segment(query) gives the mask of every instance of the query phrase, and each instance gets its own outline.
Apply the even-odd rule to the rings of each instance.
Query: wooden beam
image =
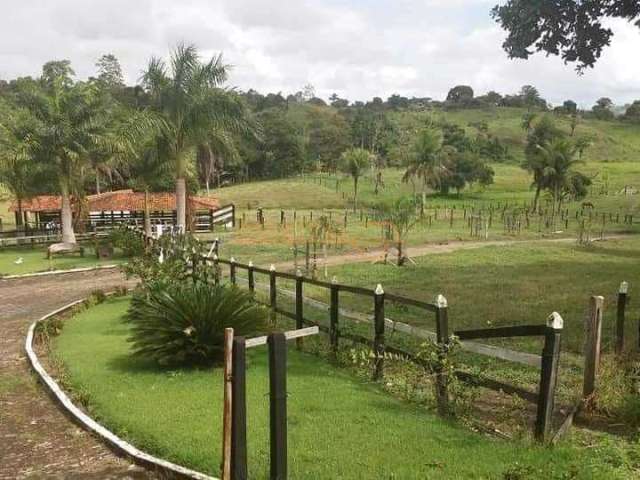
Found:
[[[286,340],[296,339],[320,333],[319,332],[319,328],[316,326],[290,331],[284,333]],[[246,348],[251,348],[267,344],[268,336],[262,336],[258,337],[251,338],[246,340]]]

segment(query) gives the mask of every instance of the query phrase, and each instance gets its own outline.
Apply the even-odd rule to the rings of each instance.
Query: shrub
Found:
[[[121,227],[112,231],[109,236],[109,239],[115,248],[121,249],[126,256],[132,257],[141,255],[144,251],[144,244],[140,235],[136,232],[125,227]]]
[[[157,281],[147,284],[146,288],[139,291],[133,296],[127,316],[132,327],[129,340],[133,345],[134,354],[152,359],[162,365],[206,365],[221,361],[224,349],[223,342],[225,328],[233,327],[236,335],[249,336],[265,330],[267,313],[265,308],[257,305],[250,294],[235,287],[222,285],[214,286],[201,282],[192,282],[170,283]]]
[[[128,277],[135,276],[140,278],[144,284],[157,282],[164,283],[174,281],[180,281],[193,276],[191,269],[193,256],[202,255],[206,253],[204,245],[189,233],[180,235],[164,235],[155,244],[153,249],[131,259],[123,268]],[[208,276],[214,275],[212,269],[200,262],[195,276],[205,281]],[[159,261],[160,252],[164,261]]]

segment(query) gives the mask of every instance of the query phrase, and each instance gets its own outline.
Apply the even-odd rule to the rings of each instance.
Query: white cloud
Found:
[[[509,93],[528,83],[536,85],[547,99],[557,103],[571,97],[587,107],[599,96],[609,96],[621,103],[640,97],[640,62],[633,61],[640,49],[640,30],[623,21],[609,22],[616,34],[612,43],[594,69],[579,77],[574,70],[555,57],[534,56],[528,61],[509,61],[500,46],[505,35],[490,18],[489,11],[496,0],[381,0],[374,2],[363,0],[282,0],[278,2],[255,0],[93,0],[25,0],[13,3],[0,19],[0,78],[37,74],[45,61],[56,58],[70,58],[80,78],[93,74],[95,60],[103,53],[112,52],[120,58],[129,82],[135,81],[151,55],[166,55],[170,47],[181,41],[195,42],[206,56],[223,50],[226,60],[234,65],[230,81],[242,89],[293,92],[310,82],[315,85],[317,93],[327,98],[333,91],[353,100],[398,94],[443,98],[451,86],[462,83],[472,85],[478,94],[491,89]]]

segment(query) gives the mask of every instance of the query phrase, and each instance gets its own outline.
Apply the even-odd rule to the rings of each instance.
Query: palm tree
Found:
[[[193,162],[193,153],[199,145],[206,144],[212,132],[234,132],[242,133],[253,130],[244,104],[234,92],[222,87],[227,78],[228,67],[222,63],[222,56],[215,56],[205,64],[201,62],[195,46],[180,44],[173,50],[168,67],[163,60],[153,57],[142,77],[143,85],[150,95],[152,107],[164,120],[166,126],[156,140],[162,155],[173,167],[176,180],[176,196],[177,226],[184,229],[186,225],[186,177],[189,165]]]
[[[407,168],[402,178],[403,182],[408,182],[411,178],[416,177],[422,180],[423,185],[422,196],[422,206],[423,210],[426,202],[426,190],[428,185],[439,186],[441,177],[446,173],[446,168],[443,162],[444,155],[442,134],[438,131],[432,128],[425,128],[419,132],[408,158]]]
[[[357,209],[358,183],[359,178],[362,176],[371,163],[371,154],[367,150],[360,148],[352,148],[343,152],[341,157],[343,170],[353,178],[354,186],[354,213]]]
[[[543,177],[542,185],[550,191],[554,202],[554,213],[560,210],[562,200],[566,192],[573,190],[574,177],[577,173],[574,169],[577,164],[581,163],[580,159],[576,159],[577,150],[575,145],[567,139],[562,138],[558,138],[538,146],[540,157],[543,167],[542,171]]]
[[[407,258],[403,252],[403,247],[407,236],[415,226],[418,220],[416,213],[416,208],[415,201],[409,197],[400,197],[391,204],[381,204],[377,210],[380,212],[380,219],[390,224],[395,232],[397,237],[397,246],[398,252],[397,265],[402,266]]]
[[[48,76],[42,86],[30,84],[22,91],[18,101],[32,116],[34,120],[31,130],[23,132],[23,138],[30,140],[30,154],[48,173],[55,182],[62,198],[61,207],[62,242],[72,244],[76,243],[72,218],[71,197],[82,198],[85,175],[90,166],[90,151],[97,145],[104,141],[108,116],[103,100],[96,87],[88,83],[73,83],[64,72],[56,77]]]
[[[0,108],[3,118],[3,123],[0,123],[0,183],[4,185],[13,196],[16,202],[16,228],[21,229],[23,225],[23,213],[22,209],[23,201],[32,193],[34,185],[35,166],[29,153],[30,139],[22,135],[22,131],[29,128],[28,124],[31,120],[29,113],[19,109],[14,109],[5,104],[0,104]]]
[[[221,177],[224,169],[225,161],[233,162],[241,158],[232,135],[225,131],[214,131],[209,136],[206,143],[200,144],[197,149],[197,160],[199,172],[204,181],[207,195],[210,194],[211,181],[215,179],[215,184],[218,189],[221,185]]]

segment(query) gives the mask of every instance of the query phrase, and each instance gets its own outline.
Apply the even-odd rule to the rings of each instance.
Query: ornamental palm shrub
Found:
[[[129,340],[133,345],[134,355],[152,359],[161,365],[209,365],[222,360],[224,348],[223,343],[225,328],[233,327],[236,335],[249,336],[263,332],[266,326],[267,313],[265,308],[256,303],[250,293],[241,290],[234,286],[219,285],[215,286],[201,282],[168,282],[158,281],[148,283],[145,288],[140,290],[133,296],[127,315],[131,328]]]

